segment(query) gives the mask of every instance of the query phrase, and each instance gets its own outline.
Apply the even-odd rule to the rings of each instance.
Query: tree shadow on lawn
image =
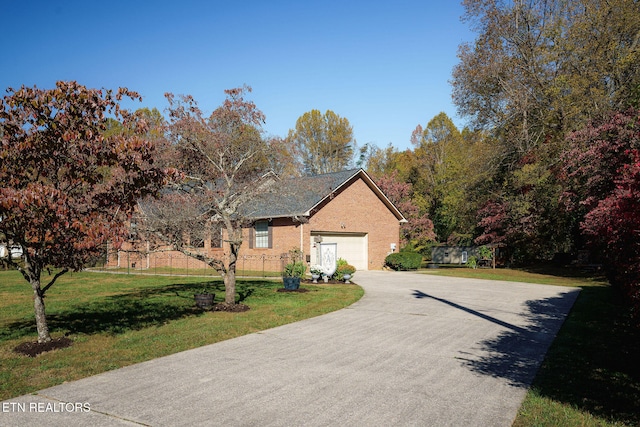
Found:
[[[47,315],[47,323],[51,333],[62,332],[66,334],[93,334],[100,333],[119,334],[132,330],[138,330],[152,326],[160,326],[171,321],[191,316],[200,315],[205,311],[195,306],[193,294],[202,292],[205,282],[178,284],[142,289],[93,300],[83,304],[77,304],[59,312],[54,311]],[[37,335],[35,319],[32,317],[6,324],[0,331],[0,341]],[[237,284],[236,302],[241,302],[253,294],[256,288],[273,282],[252,281]],[[206,282],[208,292],[215,292],[217,300],[224,300],[224,285],[220,282]]]
[[[417,298],[430,298],[438,301],[498,325],[507,329],[492,339],[486,340],[480,343],[480,348],[486,355],[478,357],[465,353],[460,358],[471,370],[482,374],[505,379],[513,386],[520,387],[529,387],[547,351],[577,295],[578,291],[572,290],[555,297],[538,300],[527,301],[525,316],[530,323],[525,327],[517,326],[461,305],[416,290],[413,295]]]
[[[601,281],[606,283],[607,280],[603,271],[594,271],[583,267],[575,266],[565,266],[552,263],[539,263],[517,268],[515,269],[530,273],[573,279],[589,279],[597,281]]]
[[[533,383],[536,394],[577,407],[614,422],[622,422],[628,425],[640,425],[640,363],[640,330],[632,321],[629,308],[620,302],[619,295],[610,287],[597,286],[583,288],[570,314],[550,349],[544,362]]]

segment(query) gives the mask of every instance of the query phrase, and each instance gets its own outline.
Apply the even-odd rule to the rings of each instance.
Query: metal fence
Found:
[[[129,251],[112,251],[93,268],[132,273],[142,273],[164,275],[187,275],[210,276],[219,276],[218,272],[204,262],[178,252],[155,252],[148,253]],[[280,255],[240,255],[236,264],[236,272],[237,276],[256,277],[279,277],[289,260],[289,255],[285,253]]]

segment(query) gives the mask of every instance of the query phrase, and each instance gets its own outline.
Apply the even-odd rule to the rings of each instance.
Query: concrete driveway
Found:
[[[203,425],[254,426],[510,426],[547,349],[578,294],[578,289],[518,283],[449,278],[411,273],[369,272],[358,272],[354,278],[366,291],[365,297],[350,307],[330,314],[165,357],[43,390],[38,393],[1,402],[0,426],[107,426],[118,425],[185,426]]]

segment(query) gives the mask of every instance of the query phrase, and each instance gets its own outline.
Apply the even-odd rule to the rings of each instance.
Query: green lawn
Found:
[[[579,271],[547,266],[524,269],[495,269],[444,268],[423,270],[427,274],[490,279],[580,287],[582,290],[571,312],[553,343],[515,420],[514,426],[640,426],[640,331],[631,324],[628,311],[621,303],[603,278]]]
[[[75,341],[71,347],[42,354],[35,358],[18,355],[13,350],[19,343],[37,339],[30,287],[18,273],[12,271],[0,272],[0,401],[51,386],[132,364],[330,312],[347,306],[358,300],[364,294],[360,287],[352,285],[302,285],[310,291],[306,293],[279,293],[282,282],[265,280],[239,280],[237,290],[241,301],[252,309],[242,313],[208,312],[196,309],[192,295],[206,285],[216,294],[215,302],[223,302],[224,287],[218,279],[213,278],[118,275],[95,273],[66,274],[49,290],[45,299],[49,325],[53,338],[66,335]]]

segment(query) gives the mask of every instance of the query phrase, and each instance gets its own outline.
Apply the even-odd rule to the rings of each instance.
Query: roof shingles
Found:
[[[261,196],[254,199],[245,206],[248,217],[257,219],[264,218],[293,217],[308,216],[311,210],[338,188],[360,172],[360,168],[319,175],[282,180],[273,181]]]

